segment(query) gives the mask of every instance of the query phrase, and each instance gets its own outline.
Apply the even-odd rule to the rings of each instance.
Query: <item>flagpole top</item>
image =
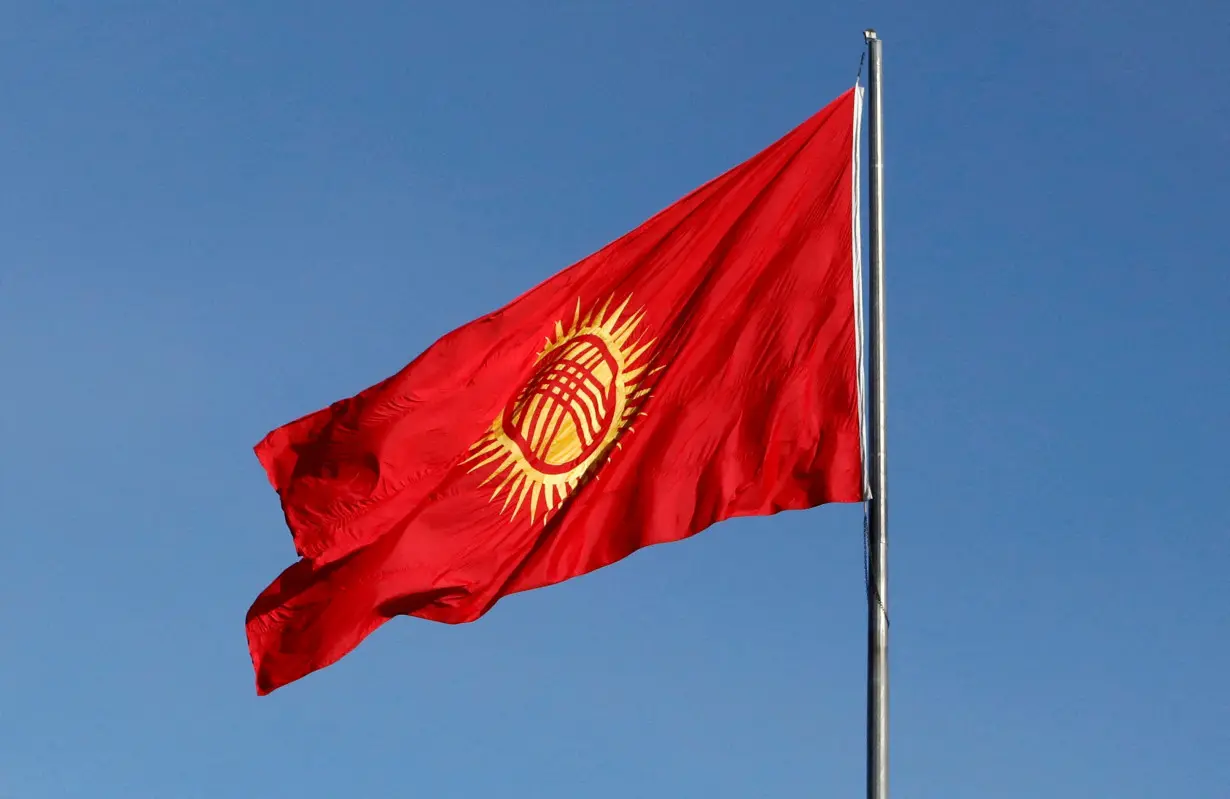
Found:
[[[863,31],[865,42],[870,42],[878,39],[877,32],[873,29],[870,28]]]

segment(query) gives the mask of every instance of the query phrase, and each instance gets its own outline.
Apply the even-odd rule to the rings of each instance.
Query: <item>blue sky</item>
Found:
[[[0,797],[739,797],[859,795],[863,781],[864,623],[861,510],[851,505],[728,523],[561,586],[508,599],[479,623],[455,628],[399,618],[337,665],[260,700],[254,693],[242,622],[250,601],[294,556],[276,500],[249,448],[269,429],[387,376],[440,336],[606,243],[695,186],[765,146],[852,83],[869,24],[885,38],[889,301],[893,789],[900,798],[1223,796],[1230,781],[1230,515],[1227,510],[1230,281],[1225,265],[1230,167],[1230,9],[1218,2],[827,3],[627,2],[623,3],[7,3],[0,7],[0,592]]]

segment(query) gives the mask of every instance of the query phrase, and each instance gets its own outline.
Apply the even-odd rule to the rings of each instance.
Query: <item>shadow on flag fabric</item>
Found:
[[[336,661],[397,614],[456,624],[476,620],[505,595],[554,584],[613,563],[646,546],[684,539],[723,519],[864,499],[857,155],[861,89],[851,89],[767,149],[689,194],[629,233],[497,310],[446,335],[393,377],[273,431],[254,448],[278,494],[300,558],[258,596],[246,619],[258,694],[265,694]]]

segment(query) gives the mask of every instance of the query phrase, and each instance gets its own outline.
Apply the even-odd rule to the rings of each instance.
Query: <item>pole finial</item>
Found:
[[[871,28],[864,30],[863,34],[866,42],[869,42],[878,38],[877,33],[874,29]]]

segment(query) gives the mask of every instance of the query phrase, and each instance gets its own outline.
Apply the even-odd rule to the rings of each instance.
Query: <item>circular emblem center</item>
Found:
[[[473,446],[466,460],[470,470],[487,472],[479,485],[494,484],[490,500],[504,499],[500,509],[514,518],[527,504],[531,523],[547,517],[583,482],[596,474],[640,410],[651,388],[641,385],[649,371],[649,352],[655,340],[646,332],[638,332],[645,311],[626,314],[628,299],[612,311],[610,298],[584,315],[579,299],[570,325],[560,318],[537,358],[531,375],[493,420],[489,429]],[[545,503],[546,514],[539,516],[539,504]]]
[[[504,412],[506,435],[532,467],[545,474],[562,474],[570,471],[600,448],[615,418],[617,382],[620,368],[618,360],[601,336],[584,334],[571,339],[547,355],[526,387]]]

